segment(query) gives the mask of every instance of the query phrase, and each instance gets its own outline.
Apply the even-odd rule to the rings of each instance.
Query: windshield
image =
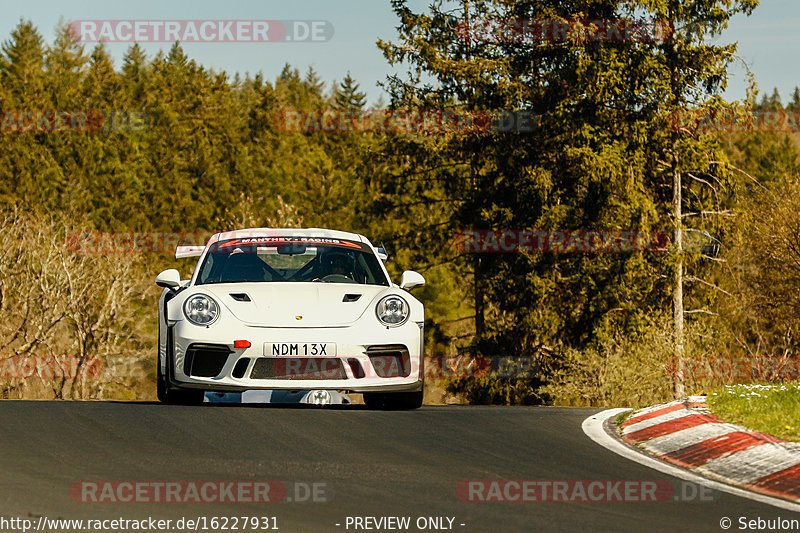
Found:
[[[340,239],[300,237],[282,237],[254,237],[242,239],[229,239],[215,243],[206,255],[200,268],[196,284],[251,282],[318,282],[378,285],[389,285],[377,258],[367,244]]]

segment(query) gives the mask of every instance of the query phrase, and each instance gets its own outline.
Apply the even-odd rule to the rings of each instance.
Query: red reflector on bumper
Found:
[[[235,340],[234,343],[234,347],[237,348],[249,348],[251,345],[250,341],[246,340]]]

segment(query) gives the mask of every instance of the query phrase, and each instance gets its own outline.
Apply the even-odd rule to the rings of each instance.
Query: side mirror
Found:
[[[415,288],[420,287],[425,285],[425,281],[424,277],[420,274],[414,271],[404,271],[401,278],[400,287],[402,289],[409,291]]]
[[[178,269],[169,269],[160,273],[156,278],[156,284],[161,287],[170,288],[174,288],[180,286],[180,275]]]
[[[384,262],[388,261],[389,256],[386,250],[382,247],[378,247],[377,249],[376,247],[377,256]]]

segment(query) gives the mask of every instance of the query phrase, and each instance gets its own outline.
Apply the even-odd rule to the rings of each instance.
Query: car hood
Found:
[[[246,325],[268,327],[341,327],[350,325],[369,309],[374,307],[374,299],[383,293],[388,293],[391,288],[384,286],[332,283],[292,282],[294,283],[233,283],[206,285],[194,287],[199,292],[207,292],[216,299],[240,321]]]

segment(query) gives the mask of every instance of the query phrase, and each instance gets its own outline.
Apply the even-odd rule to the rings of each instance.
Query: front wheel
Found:
[[[166,404],[183,405],[199,405],[203,403],[205,393],[203,390],[185,389],[167,389],[166,394]]]
[[[167,393],[166,380],[161,368],[160,360],[157,364],[157,398],[159,402],[163,403],[167,403]]]
[[[189,389],[178,389],[170,388],[168,384],[169,383],[170,365],[168,360],[166,376],[161,370],[160,361],[157,367],[157,398],[162,403],[177,405],[199,405],[203,403],[205,393],[203,390]]]
[[[423,391],[415,392],[376,393],[364,393],[363,395],[365,404],[368,409],[395,410],[412,410],[421,407],[423,399]]]

